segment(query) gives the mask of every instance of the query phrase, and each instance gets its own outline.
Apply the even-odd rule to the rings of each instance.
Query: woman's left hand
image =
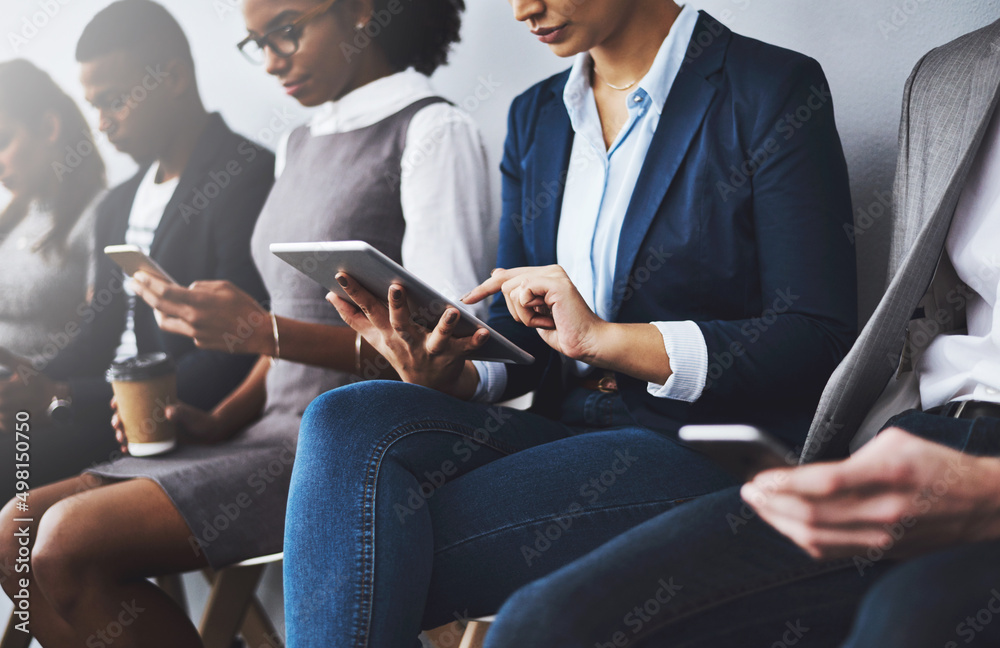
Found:
[[[557,265],[494,270],[490,278],[463,298],[463,303],[474,304],[498,292],[502,292],[509,311],[516,321],[536,329],[544,341],[558,352],[572,359],[593,364],[597,360],[601,337],[609,327],[608,323],[596,315],[587,304],[562,267]]]
[[[275,351],[272,325],[269,313],[251,296],[228,281],[196,281],[187,288],[170,283],[152,274],[137,272],[134,277],[136,294],[160,314],[159,323],[163,331],[192,338],[197,348],[235,353],[248,353],[271,356]]]

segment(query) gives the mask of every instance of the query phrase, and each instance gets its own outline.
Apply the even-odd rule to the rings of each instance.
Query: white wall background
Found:
[[[803,52],[821,61],[831,85],[851,175],[856,215],[878,201],[879,192],[891,191],[901,93],[905,79],[920,56],[929,49],[1000,18],[1000,0],[691,0],[739,33]],[[461,44],[454,50],[451,66],[438,72],[434,79],[439,92],[472,112],[484,133],[494,168],[498,164],[510,100],[532,83],[567,66],[512,19],[509,5],[502,0],[469,0]],[[245,34],[237,0],[160,0],[180,21],[192,42],[202,93],[209,108],[220,111],[235,129],[273,148],[278,132],[302,120],[307,114],[260,69],[246,63],[233,45]],[[111,0],[4,0],[0,12],[0,59],[24,56],[49,71],[68,92],[82,102],[73,55],[76,40],[89,18]],[[884,218],[858,238],[862,316],[868,316],[880,297],[887,247]],[[112,183],[123,180],[135,170],[130,160],[102,141],[101,148],[109,165]],[[281,623],[280,570],[269,570],[260,596]],[[200,610],[205,594],[199,575],[187,577],[194,610]],[[6,616],[10,603],[2,596],[0,615]],[[499,172],[492,188],[499,204]]]

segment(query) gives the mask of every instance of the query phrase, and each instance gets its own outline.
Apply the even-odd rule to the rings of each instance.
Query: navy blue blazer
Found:
[[[820,64],[808,57],[732,33],[729,29],[702,11],[685,60],[668,97],[624,219],[618,247],[612,321],[627,323],[693,320],[707,341],[709,368],[706,389],[695,404],[649,396],[646,382],[618,374],[623,399],[638,424],[671,434],[686,423],[749,423],[761,426],[795,444],[803,440],[823,387],[857,335],[855,254],[844,227],[853,222],[847,168],[835,122],[829,89]],[[556,236],[573,134],[562,96],[568,70],[536,85],[513,101],[502,165],[504,199],[497,267],[543,266],[556,263]],[[506,399],[535,389],[540,411],[555,417],[567,384],[565,361],[532,330],[512,320],[500,296],[491,304],[491,325],[537,358],[531,366],[509,367]]]

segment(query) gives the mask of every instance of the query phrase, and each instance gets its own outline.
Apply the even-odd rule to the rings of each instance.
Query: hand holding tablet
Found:
[[[329,290],[328,300],[337,310],[343,320],[359,334],[358,366],[361,371],[361,337],[389,362],[404,381],[429,387],[462,399],[472,399],[479,379],[477,371],[470,359],[526,364],[535,361],[532,356],[516,346],[470,312],[463,304],[445,297],[367,243],[356,241],[270,245],[273,253]]]
[[[466,351],[465,358],[529,365],[535,358],[505,338],[469,311],[465,305],[446,297],[368,244],[360,241],[271,244],[272,253],[305,274],[349,304],[363,306],[384,325],[393,324],[413,336],[426,337],[433,350],[447,351],[442,345]],[[400,287],[399,302],[390,302],[390,289],[394,285]],[[488,333],[481,345],[473,337],[480,328]],[[449,311],[458,312],[453,322],[442,322],[442,316]],[[438,338],[445,333],[449,344]],[[338,280],[338,276],[345,279],[346,287]]]

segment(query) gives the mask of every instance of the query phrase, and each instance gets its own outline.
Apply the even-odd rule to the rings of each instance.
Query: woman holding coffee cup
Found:
[[[177,402],[161,408],[178,433],[176,448],[148,457],[127,456],[33,493],[35,516],[42,516],[36,542],[32,628],[44,646],[79,646],[122,599],[146,609],[115,641],[123,645],[195,647],[202,643],[185,612],[143,577],[210,567],[217,569],[248,558],[281,551],[287,493],[301,415],[316,395],[380,371],[376,358],[324,299],[327,291],[270,254],[272,242],[364,239],[442,291],[458,297],[487,275],[494,255],[485,153],[472,118],[434,94],[426,77],[446,60],[451,43],[458,39],[462,1],[426,0],[407,4],[373,37],[365,31],[373,16],[385,14],[388,0],[245,0],[243,7],[249,34],[239,45],[250,60],[262,63],[303,106],[323,106],[309,125],[294,129],[279,150],[277,179],[252,237],[253,257],[272,299],[269,312],[226,282],[199,282],[187,287],[172,286],[151,276],[137,275],[137,293],[159,312],[163,330],[193,338],[199,347],[262,356],[244,383],[210,413]],[[161,404],[169,400],[168,370],[159,368],[156,359],[146,359],[113,368],[110,377],[115,384],[116,427],[129,448],[159,451],[171,445],[156,422]],[[372,41],[347,61],[340,46],[361,34]],[[0,544],[10,557],[17,549],[7,532]],[[234,519],[218,517],[236,502],[240,514]]]

